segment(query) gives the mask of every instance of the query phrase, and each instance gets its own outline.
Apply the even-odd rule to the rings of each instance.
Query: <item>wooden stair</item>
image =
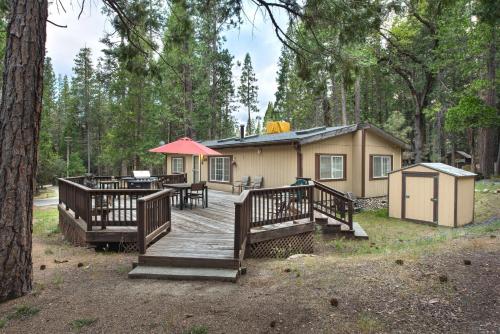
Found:
[[[208,280],[217,281],[236,282],[239,275],[238,270],[234,269],[203,268],[191,267],[158,266],[139,265],[128,274],[129,278],[163,279],[176,280]]]
[[[358,222],[353,222],[353,228],[351,231],[347,225],[323,214],[316,211],[315,214],[315,220],[317,224],[321,226],[321,230],[323,234],[331,234],[358,239],[367,239],[369,238],[367,234]]]
[[[128,278],[140,278],[186,280],[212,280],[236,282],[239,275],[239,260],[234,258],[234,235],[230,233],[216,233],[185,232],[179,231],[169,233],[147,249],[145,254],[139,255],[138,262],[135,268],[128,274]]]

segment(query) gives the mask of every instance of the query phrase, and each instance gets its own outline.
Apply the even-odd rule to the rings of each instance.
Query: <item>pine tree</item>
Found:
[[[258,104],[258,86],[256,85],[257,79],[256,79],[251,60],[249,53],[246,53],[244,60],[240,80],[240,85],[238,89],[238,95],[240,103],[246,108],[247,112],[247,126],[246,130],[247,134],[253,134],[255,130],[253,125],[252,118],[252,113],[257,113],[258,111],[257,102]]]

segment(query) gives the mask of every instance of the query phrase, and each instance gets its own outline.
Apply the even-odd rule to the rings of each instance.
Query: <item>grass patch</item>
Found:
[[[50,187],[46,188],[38,189],[38,192],[35,194],[34,199],[43,199],[56,197],[56,192],[54,188]]]
[[[60,232],[58,225],[58,213],[57,208],[34,208],[33,234],[37,236],[47,236],[49,237]]]
[[[98,320],[94,318],[83,318],[81,319],[77,319],[75,320],[70,323],[70,327],[74,330],[78,331],[82,329],[84,327],[89,326],[93,324]]]
[[[202,325],[194,325],[189,329],[183,332],[183,334],[206,334],[208,333],[208,329],[206,326]]]
[[[0,329],[2,329],[7,324],[7,320],[5,319],[0,319]]]
[[[60,289],[63,283],[64,283],[64,279],[61,274],[57,273],[56,273],[53,278],[52,282],[57,289]]]
[[[25,319],[30,318],[35,315],[39,313],[40,309],[33,307],[25,305],[21,305],[21,306],[16,307],[14,313],[8,316],[8,319]]]
[[[367,211],[355,215],[354,220],[360,223],[368,234],[370,238],[369,240],[354,240],[342,238],[329,241],[327,245],[335,250],[336,253],[346,256],[369,254],[385,254],[407,252],[424,251],[437,246],[447,241],[464,237],[484,236],[500,231],[500,219],[488,224],[480,224],[457,228],[439,227],[405,221],[388,217],[386,208],[381,210]]]
[[[366,313],[361,313],[357,321],[358,328],[359,328],[361,333],[377,333],[383,331],[383,327],[379,320],[378,320],[372,316]]]

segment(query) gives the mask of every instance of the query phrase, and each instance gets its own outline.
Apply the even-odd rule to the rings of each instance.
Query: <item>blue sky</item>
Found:
[[[225,45],[235,58],[235,64],[237,60],[242,62],[246,52],[250,53],[258,81],[259,91],[259,108],[262,117],[269,101],[274,101],[274,94],[276,90],[276,80],[277,62],[280,54],[281,44],[274,34],[274,30],[270,21],[262,12],[256,11],[256,6],[248,2],[244,6],[243,24],[239,28],[229,31],[224,34],[227,40]],[[49,10],[49,19],[55,23],[69,26],[65,28],[59,28],[49,24],[47,28],[47,53],[52,59],[56,74],[66,74],[71,76],[72,72],[73,61],[80,48],[87,46],[93,50],[94,58],[97,59],[103,46],[99,41],[106,29],[110,29],[105,16],[100,13],[100,9],[94,5],[86,9],[79,21],[77,18],[79,10],[77,2],[71,2],[74,7],[66,7],[66,13],[59,11],[53,4]],[[284,13],[276,12],[277,20],[283,24],[285,30],[286,17]],[[241,123],[246,123],[245,111],[241,110],[235,116]],[[235,65],[233,69],[235,85],[239,84],[239,69]]]

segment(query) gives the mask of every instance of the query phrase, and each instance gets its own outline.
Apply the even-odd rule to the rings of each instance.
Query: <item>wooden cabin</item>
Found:
[[[402,167],[402,152],[407,146],[403,141],[372,125],[366,123],[333,127],[320,127],[274,134],[246,136],[201,142],[205,145],[220,152],[222,156],[205,157],[193,156],[170,155],[166,157],[167,173],[188,173],[188,182],[207,181],[208,188],[231,192],[243,176],[253,177],[263,176],[263,187],[278,187],[292,184],[299,177],[309,178],[320,182],[342,192],[351,192],[360,198],[387,196],[387,176],[389,172]]]
[[[474,216],[474,198],[475,178],[476,174],[441,163],[418,163],[389,173],[389,216],[396,218],[451,227],[462,226],[473,222]]]

